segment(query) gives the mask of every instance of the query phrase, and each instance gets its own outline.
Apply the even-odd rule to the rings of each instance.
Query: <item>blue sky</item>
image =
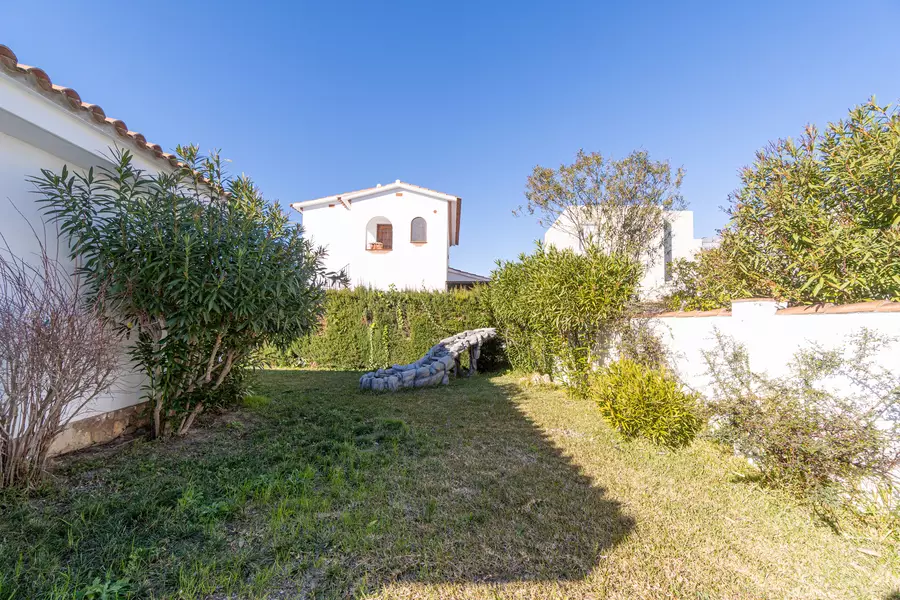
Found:
[[[55,83],[74,87],[82,97],[168,149],[183,141],[222,149],[236,171],[250,174],[269,198],[289,203],[400,179],[463,197],[461,244],[450,252],[452,266],[487,274],[497,258],[514,258],[543,233],[529,217],[512,217],[511,210],[523,202],[525,179],[535,164],[552,166],[571,161],[579,147],[621,157],[637,147],[687,170],[683,192],[696,217],[696,236],[711,235],[727,220],[721,210],[738,181],[737,173],[767,141],[799,134],[807,122],[823,125],[874,94],[883,103],[900,100],[900,3],[895,0],[843,2],[684,2],[680,3],[526,2],[169,2],[6,2],[0,24],[0,42],[12,48],[22,62],[45,68]]]

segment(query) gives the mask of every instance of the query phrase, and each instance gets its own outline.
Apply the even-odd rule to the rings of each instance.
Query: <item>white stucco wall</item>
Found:
[[[302,220],[306,233],[315,244],[327,247],[326,267],[330,270],[337,270],[347,267],[351,283],[355,286],[367,286],[386,290],[391,284],[400,289],[444,290],[446,286],[449,251],[448,224],[449,202],[407,190],[400,192],[391,190],[351,201],[349,210],[339,201],[332,206],[324,205],[304,208]],[[371,251],[367,249],[367,226],[372,218],[383,217],[390,221],[393,231],[393,247],[391,251]],[[423,244],[411,243],[411,221],[417,217],[425,218],[427,225],[427,242]]]
[[[644,299],[657,299],[666,293],[666,257],[671,261],[679,259],[691,259],[701,248],[702,240],[694,238],[693,211],[667,211],[667,219],[671,228],[671,256],[667,257],[665,240],[662,234],[654,241],[653,248],[643,260],[645,271],[641,283],[641,294]],[[577,237],[567,230],[571,228],[566,225],[566,217],[562,216],[544,234],[544,245],[552,245],[560,249],[572,249],[579,252],[583,249]]]
[[[27,177],[40,175],[40,169],[60,170],[65,163],[72,169],[85,170],[89,167],[103,164],[111,146],[129,147],[129,143],[101,126],[90,123],[68,109],[0,71],[0,231],[15,254],[26,259],[37,252],[38,244],[29,224],[44,238],[51,251],[56,252],[58,239],[55,227],[44,223],[33,187],[26,181]],[[99,398],[74,419],[79,420],[142,402],[140,388],[142,378],[128,365],[123,351],[121,373],[111,393]],[[135,161],[138,167],[155,172],[166,165],[144,152],[131,148],[135,155]],[[71,265],[64,247],[57,255],[65,264]]]
[[[788,314],[776,311],[777,305],[772,301],[739,301],[732,304],[731,316],[692,316],[664,317],[651,320],[655,329],[669,350],[680,378],[689,387],[704,394],[708,392],[710,382],[702,351],[716,349],[716,331],[733,338],[745,346],[749,355],[750,365],[754,371],[767,373],[772,376],[782,376],[788,374],[788,365],[796,352],[815,343],[826,349],[846,347],[848,337],[866,328],[885,336],[898,338],[877,356],[877,364],[895,371],[900,360],[900,312],[851,312],[844,314]]]

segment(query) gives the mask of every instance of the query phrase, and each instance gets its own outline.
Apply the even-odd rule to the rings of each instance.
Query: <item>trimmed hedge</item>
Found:
[[[369,370],[413,362],[441,339],[465,330],[495,326],[485,287],[476,287],[471,290],[458,290],[443,292],[409,291],[382,291],[365,288],[327,291],[325,314],[316,333],[296,341],[284,350],[268,349],[263,357],[265,363],[276,366],[308,366],[352,370]],[[506,361],[500,343],[493,341],[483,346],[478,368],[485,370],[495,369]]]

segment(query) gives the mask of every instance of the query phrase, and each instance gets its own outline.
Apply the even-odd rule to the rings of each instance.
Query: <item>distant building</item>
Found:
[[[315,243],[327,247],[326,270],[346,272],[352,285],[387,289],[392,286],[401,289],[445,290],[450,286],[469,284],[486,278],[449,268],[449,248],[459,244],[461,206],[462,198],[397,180],[393,183],[292,204],[293,208],[302,213],[305,230]]]
[[[667,218],[664,230],[648,251],[643,260],[645,271],[641,284],[642,298],[649,300],[656,299],[664,295],[673,275],[671,265],[676,259],[691,259],[703,246],[704,240],[694,238],[693,229],[693,211],[666,211]],[[544,244],[562,249],[572,249],[581,253],[584,249],[577,235],[573,233],[569,224],[573,221],[571,214],[565,214],[560,216],[544,235]],[[711,239],[710,243],[719,243]],[[586,232],[590,233],[589,226]]]
[[[479,283],[484,284],[490,281],[489,277],[478,275],[450,267],[448,271],[447,285],[448,289],[461,288],[470,288]]]

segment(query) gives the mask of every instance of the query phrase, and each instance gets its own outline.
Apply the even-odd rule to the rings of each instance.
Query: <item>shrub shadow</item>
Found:
[[[425,453],[415,457],[404,477],[398,477],[391,503],[404,508],[395,525],[402,557],[385,560],[392,581],[428,583],[502,582],[582,579],[598,565],[605,554],[634,528],[634,519],[622,512],[620,504],[607,496],[604,488],[596,486],[520,409],[515,398],[522,392],[516,385],[495,385],[487,377],[477,377],[444,387],[391,395],[365,395],[366,399],[407,422]]]
[[[383,394],[357,392],[358,373],[273,370],[262,375],[258,390],[265,395],[237,410],[207,415],[198,429],[183,439],[93,449],[62,459],[45,490],[0,504],[0,596],[43,597],[59,585],[75,594],[102,572],[111,581],[127,577],[137,597],[171,597],[187,585],[199,597],[241,597],[276,592],[288,597],[356,597],[396,584],[447,584],[574,580],[586,577],[633,528],[635,521],[586,476],[518,407],[516,386],[495,386],[488,377],[454,380],[451,386]]]

